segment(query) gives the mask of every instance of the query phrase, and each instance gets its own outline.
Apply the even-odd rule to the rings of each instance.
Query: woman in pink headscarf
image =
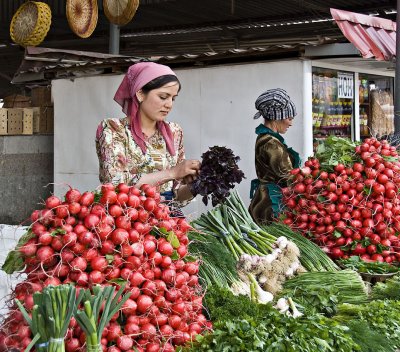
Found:
[[[182,128],[176,123],[166,121],[166,117],[171,110],[175,99],[178,95],[181,85],[175,74],[169,67],[151,62],[140,62],[130,67],[115,95],[114,100],[121,105],[126,117],[119,119],[107,119],[102,121],[98,127],[96,135],[96,148],[99,161],[99,174],[100,182],[118,184],[122,182],[139,187],[143,184],[150,184],[158,187],[158,191],[168,199],[174,199],[182,201],[193,198],[186,184],[195,178],[200,167],[200,162],[196,160],[185,160]]]

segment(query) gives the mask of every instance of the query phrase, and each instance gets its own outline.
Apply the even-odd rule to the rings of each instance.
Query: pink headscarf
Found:
[[[113,99],[121,106],[124,113],[130,117],[130,127],[133,139],[141,149],[144,154],[146,151],[146,146],[144,136],[141,127],[141,123],[139,113],[139,103],[136,96],[136,92],[140,90],[145,85],[156,78],[165,75],[172,75],[176,76],[174,72],[167,66],[151,62],[139,62],[129,67],[128,71],[118,89]],[[175,155],[175,151],[172,132],[169,126],[166,122],[162,121],[157,123],[157,128],[161,133],[166,143],[166,147],[171,155]]]

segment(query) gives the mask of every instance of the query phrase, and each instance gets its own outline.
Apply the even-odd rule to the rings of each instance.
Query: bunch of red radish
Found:
[[[115,352],[126,351],[175,351],[175,346],[184,344],[211,326],[202,313],[202,291],[198,281],[198,263],[187,260],[188,231],[190,227],[185,218],[171,218],[169,207],[160,201],[160,196],[155,187],[144,185],[140,189],[123,184],[116,185],[102,185],[99,200],[95,202],[96,192],[81,193],[75,189],[70,189],[65,195],[65,202],[53,195],[46,200],[44,209],[34,211],[31,216],[32,238],[19,248],[24,260],[27,279],[16,286],[11,298],[18,298],[28,310],[33,309],[33,293],[48,285],[73,284],[78,288],[88,288],[96,284],[117,286],[124,282],[131,296],[106,327],[101,340],[103,351]],[[0,328],[0,351],[15,347],[24,350],[32,340],[32,334],[18,309],[14,304]],[[84,348],[85,336],[73,318],[65,340],[66,352],[73,352]]]
[[[292,170],[292,175],[288,187],[283,189],[285,209],[284,216],[284,222],[292,228],[300,232],[321,247],[334,259],[347,258],[355,255],[366,261],[370,260],[389,263],[400,262],[400,240],[399,236],[400,226],[400,165],[399,156],[395,147],[390,145],[387,140],[379,141],[374,138],[368,138],[361,144],[356,146],[354,151],[360,161],[349,165],[337,164],[331,172],[321,168],[319,160],[315,158],[310,158],[305,163],[305,167]]]

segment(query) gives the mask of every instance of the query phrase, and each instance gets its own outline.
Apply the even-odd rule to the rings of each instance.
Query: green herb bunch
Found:
[[[283,351],[302,352],[314,352],[319,351],[328,352],[349,352],[360,351],[359,347],[353,340],[349,334],[346,327],[332,320],[319,315],[304,316],[296,319],[287,316],[280,313],[269,304],[257,304],[251,301],[245,296],[235,296],[227,290],[219,288],[210,288],[205,297],[205,304],[214,323],[214,329],[212,333],[198,336],[196,342],[184,349],[186,351],[201,352],[205,351],[216,352],[220,351],[275,352]]]

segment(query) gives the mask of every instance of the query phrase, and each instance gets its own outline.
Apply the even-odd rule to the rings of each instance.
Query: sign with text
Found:
[[[338,98],[353,99],[354,94],[354,81],[353,74],[348,73],[338,72],[337,83]]]

